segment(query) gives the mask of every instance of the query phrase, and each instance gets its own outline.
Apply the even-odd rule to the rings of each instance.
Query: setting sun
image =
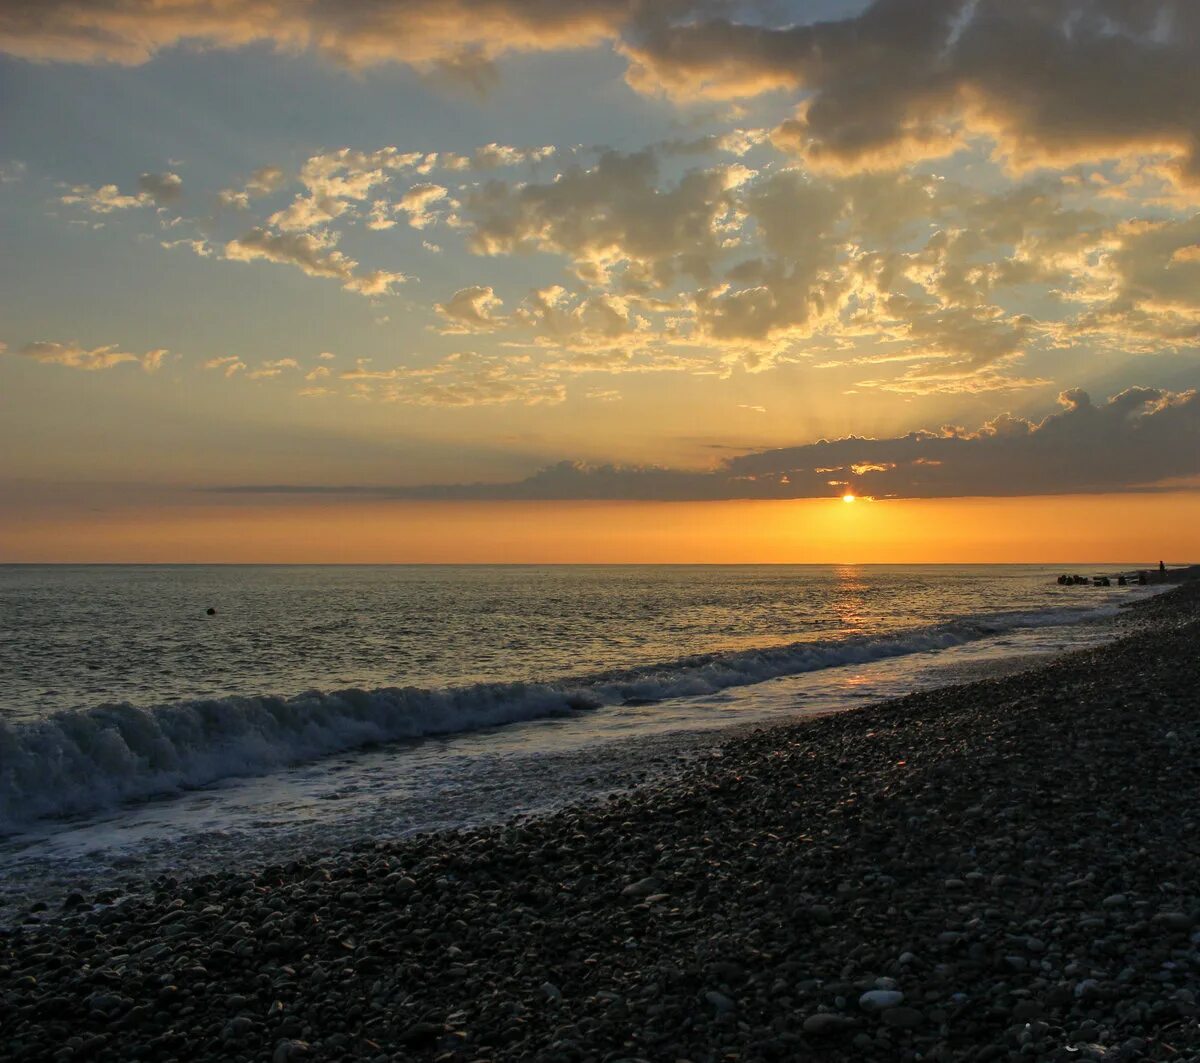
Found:
[[[842,501],[846,503],[852,503],[856,501],[856,497],[853,493],[848,493],[842,496]]]

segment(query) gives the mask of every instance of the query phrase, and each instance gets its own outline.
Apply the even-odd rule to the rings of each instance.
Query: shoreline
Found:
[[[1195,982],[1200,970],[1200,856],[1187,842],[1200,822],[1200,664],[1200,584],[1193,583],[1135,606],[1132,632],[1105,646],[1060,657],[1032,671],[909,695],[896,701],[729,735],[670,778],[607,799],[497,826],[362,845],[260,871],[159,879],[145,897],[72,898],[67,909],[0,932],[0,1016],[12,1059],[169,1059],[721,1060],[726,1059],[1177,1059],[1200,1049]]]
[[[686,697],[640,708],[561,719],[553,718],[355,750],[298,763],[264,775],[235,776],[220,782],[74,816],[38,820],[0,841],[0,926],[17,922],[36,901],[57,909],[68,894],[117,889],[123,897],[143,893],[146,880],[163,874],[183,877],[213,870],[254,870],[268,863],[260,854],[270,852],[275,863],[343,849],[364,838],[405,838],[417,833],[479,828],[519,817],[545,815],[673,779],[681,768],[708,749],[758,729],[792,725],[827,714],[856,710],[911,694],[1026,671],[1093,643],[1112,641],[1134,616],[1128,608],[1072,626],[1069,641],[1033,650],[1009,643],[1006,650],[988,649],[988,638],[947,648],[803,672],[754,685],[694,701]],[[1009,632],[1020,640],[1038,627]]]

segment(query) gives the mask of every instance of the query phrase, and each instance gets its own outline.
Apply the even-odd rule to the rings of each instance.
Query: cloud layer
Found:
[[[380,489],[285,487],[235,488],[246,492],[369,493],[404,499],[435,500],[599,500],[700,501],[742,499],[792,499],[836,497],[848,492],[876,499],[1008,496],[1077,493],[1105,493],[1151,489],[1163,481],[1200,475],[1200,395],[1195,391],[1176,393],[1135,386],[1097,405],[1078,388],[1060,394],[1061,411],[1036,422],[1004,414],[972,432],[955,426],[887,439],[846,438],[742,455],[709,472],[563,462],[543,469],[523,481],[495,484],[452,484]]]
[[[162,243],[210,258],[286,265],[374,300],[417,278],[428,253],[459,254],[452,283],[412,285],[413,334],[468,335],[493,367],[523,381],[582,373],[689,369],[718,376],[791,364],[856,372],[836,386],[914,397],[1062,387],[1045,363],[1061,352],[1169,353],[1200,346],[1200,232],[1192,213],[1199,202],[1200,8],[1184,0],[875,0],[853,16],[820,22],[784,23],[790,9],[706,0],[368,0],[223,3],[219,0],[101,0],[88,4],[48,0],[0,5],[0,48],[31,59],[140,63],[173,46],[237,48],[258,41],[360,67],[392,62],[479,78],[506,53],[614,46],[625,58],[631,87],[685,101],[778,95],[755,128],[732,128],[629,150],[493,143],[458,151],[333,147],[286,171],[271,161],[217,191],[218,219],[170,219],[197,231]],[[137,184],[71,185],[59,197],[82,227],[165,216],[183,199],[179,176],[143,172]],[[511,271],[500,261],[521,257],[537,265]],[[523,291],[507,279],[536,272]],[[428,362],[448,352],[413,352]]]
[[[461,76],[482,87],[493,78],[492,63],[505,54],[615,45],[629,58],[628,82],[637,90],[685,99],[746,97],[780,89],[803,95],[796,116],[774,135],[813,166],[852,171],[945,154],[974,137],[989,137],[1011,166],[1025,169],[1043,163],[1158,153],[1184,182],[1200,180],[1200,151],[1194,115],[1200,102],[1200,72],[1194,58],[1200,38],[1200,13],[1192,0],[877,0],[857,16],[810,25],[732,20],[720,0],[351,0],[340,2],[250,0],[232,5],[221,0],[88,0],[11,0],[0,7],[0,50],[33,60],[138,64],[178,44],[232,49],[263,41],[289,52],[312,50],[357,68],[390,62]]]
[[[235,49],[263,41],[285,52],[312,50],[356,68],[397,61],[424,70],[450,72],[485,85],[491,78],[490,63],[506,53],[582,48],[617,38],[643,5],[635,0],[340,0],[336,3],[319,0],[238,0],[176,0],[165,4],[157,0],[9,0],[0,7],[0,48],[25,59],[141,65],[163,50],[182,44]],[[668,0],[663,8],[677,6]]]
[[[974,137],[989,137],[1007,163],[1016,168],[1149,153],[1163,153],[1179,176],[1190,183],[1200,177],[1195,111],[1200,98],[1200,76],[1195,59],[1200,36],[1200,14],[1191,0],[878,0],[858,17],[806,26],[771,28],[711,19],[659,24],[627,49],[632,62],[630,81],[642,91],[663,91],[678,97],[738,98],[782,88],[805,94],[795,118],[776,130],[776,137],[815,167],[841,171],[896,166],[910,160],[946,155]]]

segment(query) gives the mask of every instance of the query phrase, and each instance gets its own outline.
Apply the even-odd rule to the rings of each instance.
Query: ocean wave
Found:
[[[467,732],[524,721],[568,716],[624,703],[700,696],[788,675],[944,649],[1015,629],[1075,623],[1116,613],[1116,605],[1097,608],[987,614],[900,632],[694,656],[652,666],[547,682],[487,683],[444,689],[390,687],[371,690],[311,691],[295,696],[236,696],[175,702],[151,707],[111,704],[0,725],[0,832],[10,832],[37,818],[87,813],[133,800],[161,796],[239,776],[262,775],[288,765],[380,743]]]

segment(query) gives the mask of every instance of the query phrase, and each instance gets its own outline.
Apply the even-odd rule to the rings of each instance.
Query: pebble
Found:
[[[881,989],[864,992],[859,999],[859,1006],[862,1010],[873,1013],[897,1006],[904,1001],[904,994],[898,991]]]
[[[1192,929],[1193,921],[1189,916],[1181,912],[1166,912],[1156,914],[1152,919],[1152,923],[1177,933],[1187,933]]]
[[[718,991],[712,990],[707,990],[704,995],[704,999],[721,1013],[732,1012],[736,1006],[733,1000]]]
[[[830,1013],[817,1013],[807,1017],[803,1024],[803,1031],[807,1034],[818,1036],[841,1033],[853,1028],[856,1023],[848,1016]]]

